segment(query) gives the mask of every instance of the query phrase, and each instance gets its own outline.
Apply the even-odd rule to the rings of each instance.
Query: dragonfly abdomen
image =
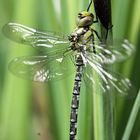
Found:
[[[77,128],[77,121],[78,115],[79,101],[80,93],[81,83],[83,68],[84,64],[82,58],[80,54],[77,54],[76,57],[76,68],[77,66],[76,72],[74,86],[73,90],[73,94],[71,107],[71,111],[70,126],[70,140],[76,140]]]

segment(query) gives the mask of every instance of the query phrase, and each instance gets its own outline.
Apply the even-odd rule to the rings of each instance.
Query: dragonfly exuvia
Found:
[[[131,87],[131,82],[127,78],[123,78],[117,74],[111,72],[104,67],[108,64],[113,64],[114,62],[122,60],[127,58],[131,55],[133,51],[133,47],[131,43],[127,40],[123,40],[122,42],[116,42],[112,44],[107,44],[100,42],[98,34],[91,26],[94,22],[94,15],[87,11],[83,11],[78,14],[76,22],[76,29],[68,36],[52,32],[41,32],[36,30],[17,23],[9,23],[4,26],[3,29],[4,34],[9,38],[14,41],[37,48],[43,53],[43,55],[35,56],[28,56],[18,57],[11,61],[9,68],[12,72],[18,76],[35,81],[44,82],[60,79],[69,73],[67,64],[71,62],[76,73],[73,91],[72,103],[71,107],[70,132],[70,139],[75,140],[77,131],[77,120],[79,100],[80,91],[80,87],[82,79],[87,83],[87,86],[100,87],[101,93],[107,93],[111,89],[111,85],[119,93],[122,95],[126,95]],[[96,82],[94,78],[97,74],[101,81]],[[97,37],[97,41],[94,40],[94,35],[98,36]]]

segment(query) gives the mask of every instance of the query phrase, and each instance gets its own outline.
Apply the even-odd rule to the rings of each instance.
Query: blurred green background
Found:
[[[11,59],[19,56],[23,56],[37,53],[32,48],[10,41],[2,34],[1,30],[4,24],[8,22],[15,22],[34,28],[41,30],[46,30],[60,32],[67,34],[71,33],[75,26],[75,18],[78,12],[86,9],[89,1],[87,0],[0,0],[0,140],[69,140],[69,126],[70,108],[73,84],[73,75],[64,78],[64,80],[60,80],[53,83],[46,83],[42,84],[24,80],[12,75],[8,70],[8,64]],[[138,0],[112,0],[113,37],[116,38],[127,38],[135,45],[136,51],[135,55],[125,63],[121,63],[116,66],[117,71],[130,78],[133,82],[137,93],[140,87],[140,38],[140,7],[139,9],[140,1]],[[115,137],[116,140],[121,140],[135,100],[135,98],[131,99],[132,100],[118,99],[117,100],[114,107],[115,115],[114,123]],[[95,139],[93,134],[94,130],[90,128],[88,119],[89,117],[87,111],[89,111],[88,99],[84,93],[81,97],[79,122],[78,135],[79,140],[91,140]],[[129,140],[140,140],[140,112],[138,112],[136,119],[133,123],[133,129]],[[95,140],[101,140],[100,138]]]

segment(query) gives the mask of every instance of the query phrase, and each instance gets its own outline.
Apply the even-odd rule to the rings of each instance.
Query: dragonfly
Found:
[[[123,41],[112,43],[105,43],[101,42],[97,32],[93,29],[92,25],[94,22],[94,15],[88,11],[83,11],[78,14],[76,22],[76,27],[72,33],[69,36],[58,33],[52,32],[42,32],[20,24],[16,23],[7,23],[3,28],[3,33],[10,39],[16,42],[31,46],[42,52],[41,55],[29,56],[23,56],[15,58],[10,62],[9,66],[9,70],[14,74],[20,77],[33,80],[33,81],[44,82],[60,80],[71,73],[66,65],[70,64],[74,65],[72,71],[76,73],[75,75],[73,93],[71,106],[70,127],[70,140],[76,140],[77,128],[78,111],[80,94],[81,84],[83,82],[87,83],[87,87],[99,87],[102,93],[108,93],[112,87],[121,95],[127,95],[129,89],[131,89],[132,85],[129,79],[123,77],[118,74],[112,72],[105,67],[109,65],[123,60],[129,57],[132,53],[134,49],[132,44],[128,40],[124,39]],[[98,76],[101,80],[97,82],[95,78],[93,78]],[[95,41],[95,34],[98,37]]]

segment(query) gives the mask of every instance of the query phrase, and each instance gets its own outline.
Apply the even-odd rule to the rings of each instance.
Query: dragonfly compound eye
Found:
[[[94,17],[92,13],[85,11],[82,12],[81,11],[78,15],[76,23],[78,27],[81,27],[90,26],[94,23],[93,22]]]

